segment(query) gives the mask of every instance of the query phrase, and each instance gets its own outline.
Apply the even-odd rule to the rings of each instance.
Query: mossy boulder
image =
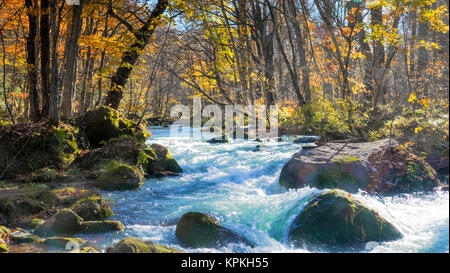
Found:
[[[355,199],[348,193],[339,189],[335,189],[315,196],[305,207],[299,216],[295,219],[290,228],[289,235],[289,240],[295,247],[310,246],[314,246],[335,248],[344,247],[363,247],[364,244],[371,241],[380,242],[396,240],[403,236],[398,229],[375,211],[364,204]]]
[[[220,247],[232,243],[241,243],[252,246],[254,245],[245,238],[230,230],[224,227],[218,222],[211,217],[202,213],[196,212],[188,212],[182,216],[177,225],[176,230],[176,237],[182,244],[192,248],[209,247]]]
[[[121,115],[119,111],[108,107],[102,107],[85,113],[81,119],[80,123],[80,127],[86,135],[90,143],[94,147],[100,147],[104,143],[114,138],[125,135],[133,137],[142,142],[143,142],[150,136],[144,125],[135,126],[132,122]]]
[[[54,180],[58,178],[59,177],[57,172],[55,169],[49,168],[42,168],[32,172],[29,178],[29,182],[32,183],[36,183],[49,182]]]
[[[109,205],[107,201],[100,196],[93,196],[79,200],[72,206],[72,210],[76,213],[86,221],[101,220],[105,219],[114,215],[114,214]]]
[[[77,142],[76,136],[79,132],[76,128],[63,124],[58,127],[50,126],[46,124],[17,124],[19,125],[4,126],[0,127],[0,166],[0,170],[4,171],[4,178],[13,178],[18,175],[30,173],[35,170],[47,167],[56,168],[64,168],[71,164],[80,152]]]
[[[69,235],[79,233],[81,230],[81,226],[83,221],[82,218],[70,209],[63,209],[49,219],[42,225],[38,226],[35,231],[36,234],[41,235]]]
[[[69,250],[73,249],[74,247],[77,248],[81,246],[86,243],[86,241],[80,238],[76,238],[58,237],[52,237],[45,239],[41,242],[45,245],[49,247],[58,249]]]
[[[372,192],[385,193],[390,192],[394,193],[430,190],[439,185],[439,181],[432,167],[419,158],[406,151],[402,152],[396,143],[387,139],[382,141],[359,143],[349,143],[341,142],[329,143],[314,149],[303,150],[296,154],[282,169],[279,181],[280,185],[288,189],[294,189],[308,186],[323,189],[339,188],[351,192],[356,192],[360,189]],[[408,179],[407,162],[414,162],[414,168],[419,179]]]
[[[122,240],[107,249],[106,253],[177,253],[180,252],[174,249],[159,245],[153,243],[148,241],[146,242],[136,238],[129,237]]]
[[[120,164],[120,165],[112,167],[106,171],[95,181],[95,185],[101,189],[110,191],[119,190],[129,190],[139,188],[143,185],[143,175],[141,171],[136,167],[131,166],[124,164]]]
[[[141,160],[144,171],[150,176],[157,176],[161,174],[166,175],[183,173],[183,169],[179,165],[170,153],[167,147],[157,144],[153,144],[148,148],[144,149],[145,154],[141,155]]]
[[[59,203],[55,194],[51,191],[45,188],[34,186],[36,185],[30,185],[25,187],[4,189],[0,189],[0,220],[7,223],[9,225],[13,225],[22,218],[25,217],[41,213],[50,210]]]
[[[145,148],[147,147],[145,144],[140,142],[134,138],[129,136],[124,136],[109,140],[106,144],[99,148],[89,150],[88,152],[84,154],[80,157],[72,164],[74,168],[89,169],[96,169],[99,164],[102,164],[106,161],[112,161],[110,160],[118,161],[126,163],[130,165],[137,165],[139,162],[140,156]]]
[[[119,221],[86,221],[88,222],[83,222],[81,225],[81,232],[87,234],[94,234],[112,232],[117,231],[121,231],[125,229],[124,225]]]
[[[151,147],[136,140],[134,137],[124,136],[109,141],[102,147],[90,150],[90,151],[79,158],[74,162],[73,167],[76,167],[92,171],[88,174],[89,179],[97,179],[102,173],[108,162],[113,161],[120,162],[132,166],[143,169],[148,176],[164,176],[177,174],[183,172],[182,168],[181,168],[166,147],[155,144]]]

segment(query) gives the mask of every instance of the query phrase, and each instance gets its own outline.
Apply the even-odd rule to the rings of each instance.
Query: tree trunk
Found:
[[[138,30],[133,29],[133,33],[135,36],[135,41],[124,53],[121,59],[121,64],[111,79],[111,83],[106,100],[106,105],[115,109],[118,109],[121,100],[123,96],[123,90],[140,55],[140,51],[144,49],[148,43],[151,36],[160,22],[160,18],[167,8],[169,3],[168,0],[158,0],[156,6],[147,20],[142,27]],[[112,16],[118,17],[113,12],[111,7]]]
[[[25,0],[29,24],[29,31],[26,44],[27,52],[27,70],[29,94],[30,106],[30,117],[32,121],[36,122],[40,120],[41,116],[39,106],[40,108],[40,103],[39,96],[37,88],[37,55],[36,40],[38,24],[37,23],[37,10],[38,6],[36,0]]]
[[[42,117],[47,118],[49,113],[50,103],[50,24],[50,13],[49,0],[41,0],[40,13],[40,39],[41,47],[40,45],[41,53],[41,90],[43,106],[42,109]]]
[[[59,88],[58,57],[58,51],[57,47],[58,43],[60,27],[62,16],[62,5],[59,11],[59,15],[57,19],[58,14],[57,9],[57,0],[52,0],[50,4],[51,8],[51,23],[52,27],[51,46],[51,71],[50,94],[50,98],[49,121],[52,124],[59,124],[60,120],[59,109],[60,95]]]
[[[74,83],[74,77],[76,66],[76,60],[78,53],[78,42],[82,27],[82,21],[81,17],[84,4],[84,0],[80,0],[80,5],[73,5],[72,8],[73,13],[72,16],[71,29],[70,36],[67,42],[65,54],[66,55],[66,59],[64,67],[63,94],[62,106],[63,114],[64,118],[68,120],[72,117],[73,111]]]

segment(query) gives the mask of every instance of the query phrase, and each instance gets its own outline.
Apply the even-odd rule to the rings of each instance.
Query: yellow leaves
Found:
[[[445,33],[449,32],[449,28],[448,24],[446,24],[444,20],[447,15],[448,17],[448,11],[446,5],[442,5],[436,8],[422,9],[422,11],[420,15],[420,19],[423,21],[427,21],[430,25],[431,28],[435,30],[440,32]]]
[[[421,127],[416,127],[414,131],[415,133],[416,134],[417,134],[424,129]]]
[[[412,92],[409,97],[408,100],[408,102],[413,103],[417,101],[417,97],[415,93],[416,92]]]

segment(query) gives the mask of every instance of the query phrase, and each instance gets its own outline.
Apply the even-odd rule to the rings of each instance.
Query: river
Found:
[[[121,192],[103,192],[104,196],[111,201],[115,215],[112,220],[119,220],[127,227],[123,232],[84,236],[85,239],[94,240],[102,249],[122,238],[131,236],[190,252],[327,252],[323,249],[296,249],[287,244],[287,235],[290,224],[301,211],[310,198],[321,191],[314,188],[287,191],[278,185],[278,178],[283,166],[293,154],[301,149],[301,145],[290,142],[264,142],[257,151],[257,142],[236,140],[228,144],[209,144],[201,140],[194,140],[188,135],[170,136],[170,129],[152,128],[152,136],[147,142],[166,145],[184,170],[183,176],[147,180],[141,189]],[[441,192],[422,194],[407,194],[390,197],[373,196],[361,191],[353,196],[376,210],[395,225],[405,235],[401,240],[377,244],[368,244],[361,252],[449,252],[449,192]],[[257,247],[252,248],[241,245],[231,245],[218,249],[184,249],[178,244],[175,234],[177,220],[187,211],[196,211],[206,213],[218,219],[223,225],[255,242]]]

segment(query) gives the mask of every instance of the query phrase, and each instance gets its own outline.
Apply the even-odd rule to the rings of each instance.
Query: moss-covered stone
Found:
[[[155,244],[151,242],[145,242],[139,239],[130,237],[131,238],[126,238],[120,241],[107,249],[107,253],[178,253],[178,251],[174,249],[159,245]]]
[[[189,247],[197,248],[202,247],[218,247],[232,243],[243,243],[247,245],[254,246],[251,242],[234,232],[224,227],[212,218],[202,213],[196,212],[188,212],[182,216],[177,225],[176,230],[176,237],[181,243]]]
[[[381,242],[399,239],[403,236],[396,227],[386,220],[376,212],[354,198],[349,193],[336,189],[315,196],[305,207],[299,216],[297,216],[290,228],[289,235],[290,242],[295,246],[300,247],[304,245],[322,246],[329,247],[362,247],[364,243],[372,241]]]
[[[45,239],[41,242],[45,245],[49,247],[54,248],[66,250],[70,250],[76,246],[81,247],[81,245],[85,244],[85,240],[84,240],[80,238],[76,238],[56,237],[51,237],[46,239]]]
[[[111,232],[120,231],[124,230],[125,228],[121,222],[119,221],[86,221],[88,222],[83,222],[81,226],[81,232],[87,234],[94,234]]]
[[[100,188],[104,190],[114,191],[115,190],[127,190],[139,188],[143,185],[143,175],[140,170],[135,167],[130,166],[125,164],[122,164],[111,168],[107,170],[95,181],[95,185]]]
[[[49,182],[58,178],[58,174],[55,169],[49,168],[41,168],[43,169],[39,169],[32,172],[29,178],[29,182],[32,183],[38,183],[45,182]]]
[[[0,127],[0,162],[0,170],[7,169],[3,178],[13,178],[18,175],[30,173],[35,170],[47,167],[58,168],[64,168],[71,164],[80,152],[77,143],[76,137],[78,130],[68,125],[63,124],[58,127],[54,127],[43,124],[20,124],[16,125]]]
[[[91,197],[85,198],[78,201],[72,206],[72,210],[76,213],[86,221],[101,220],[105,219],[114,215],[114,214],[109,205],[101,196],[93,196]]]
[[[144,154],[141,154],[140,161],[142,164],[144,170],[149,176],[153,176],[166,173],[169,174],[178,174],[183,172],[183,170],[176,161],[170,153],[167,147],[157,144],[152,144],[151,147],[144,150]]]
[[[13,225],[17,221],[24,217],[29,216],[47,211],[53,208],[58,202],[57,198],[53,192],[45,188],[37,187],[33,185],[23,187],[0,190],[0,220],[4,221],[9,225]]]
[[[139,142],[144,142],[150,135],[143,124],[137,127],[129,120],[122,116],[118,111],[108,107],[101,107],[99,108],[88,112],[81,118],[80,127],[85,133],[90,143],[94,147],[100,147],[104,143],[114,138],[125,135],[135,137]]]
[[[83,221],[81,217],[76,214],[76,213],[69,209],[63,209],[46,221],[44,224],[37,227],[35,233],[39,235],[69,235],[79,233],[81,230],[81,225]]]

